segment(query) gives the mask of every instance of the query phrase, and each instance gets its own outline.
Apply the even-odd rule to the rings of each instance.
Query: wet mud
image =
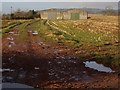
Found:
[[[2,66],[3,66],[1,71],[2,71],[3,76],[2,80],[4,83],[8,82],[15,83],[19,83],[29,85],[34,87],[35,88],[117,88],[118,86],[118,79],[117,74],[113,73],[110,73],[100,72],[96,70],[87,67],[86,68],[84,63],[83,62],[88,60],[81,60],[75,53],[73,49],[63,44],[55,44],[46,42],[36,35],[34,36],[31,31],[34,31],[29,27],[31,26],[27,26],[25,31],[27,34],[26,39],[24,43],[19,42],[17,38],[19,38],[19,29],[18,31],[16,27],[17,33],[18,35],[9,33],[4,37],[3,38],[3,47]]]

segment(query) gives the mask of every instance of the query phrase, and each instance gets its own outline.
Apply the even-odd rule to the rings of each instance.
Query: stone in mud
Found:
[[[113,45],[109,42],[107,42],[103,45]]]
[[[11,31],[10,33],[9,31],[9,34],[13,34],[15,33]]]
[[[38,32],[37,31],[33,31],[32,34],[34,35],[38,35]]]
[[[41,68],[37,67],[34,67],[35,70],[39,70]]]

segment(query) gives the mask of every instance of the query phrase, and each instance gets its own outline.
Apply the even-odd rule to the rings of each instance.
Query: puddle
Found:
[[[32,87],[27,85],[16,83],[2,83],[2,88],[34,88]]]
[[[14,78],[10,76],[6,76],[8,77],[2,77],[2,80],[3,82],[6,81],[8,82],[9,81],[10,82],[11,80],[12,82]]]
[[[107,67],[106,68],[103,64],[99,64],[94,61],[87,61],[82,63],[86,64],[85,65],[85,67],[93,68],[91,69],[97,70],[101,72],[105,72],[109,73],[114,72],[111,68]]]

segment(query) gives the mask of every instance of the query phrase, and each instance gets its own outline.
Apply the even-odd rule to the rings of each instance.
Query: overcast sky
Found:
[[[13,7],[13,11],[18,10],[16,9],[27,10],[31,10],[29,9],[33,10],[31,9],[38,10],[39,10],[51,8],[97,8],[104,9],[108,6],[112,7],[113,9],[117,9],[118,7],[118,2],[2,2],[2,12],[5,13],[10,13],[11,9],[10,7],[12,6]]]

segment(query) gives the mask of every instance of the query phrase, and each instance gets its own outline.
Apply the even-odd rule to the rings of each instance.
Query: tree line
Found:
[[[3,21],[5,18],[6,20],[13,19],[29,19],[40,18],[40,16],[39,11],[30,10],[28,11],[21,11],[19,8],[18,10],[10,14],[3,14],[2,17]],[[97,12],[94,14],[101,14],[109,16],[115,16],[119,15],[119,12],[116,10],[111,9],[113,8],[107,8],[105,9]],[[90,10],[88,14],[93,12],[91,11]]]
[[[3,14],[2,17],[3,21],[5,19],[30,19],[39,18],[40,16],[38,12],[33,10],[26,11],[22,11],[19,9],[13,13],[9,14]]]

